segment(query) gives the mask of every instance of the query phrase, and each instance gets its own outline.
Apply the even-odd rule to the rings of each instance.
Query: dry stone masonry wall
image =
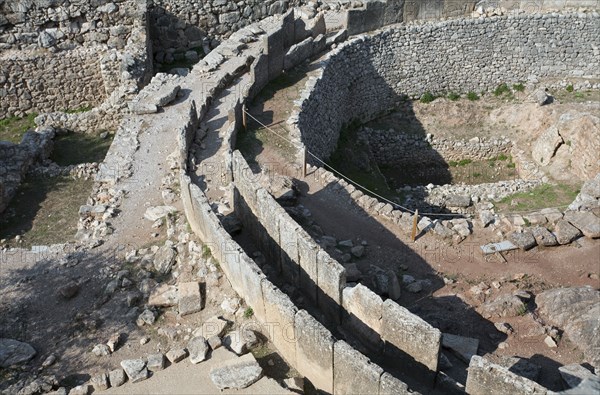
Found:
[[[600,53],[600,16],[596,11],[587,13],[541,14],[494,17],[482,19],[461,19],[393,27],[371,36],[360,36],[336,49],[323,64],[322,74],[319,78],[308,81],[296,122],[306,147],[322,158],[327,158],[335,149],[341,127],[352,120],[368,121],[390,109],[404,96],[419,97],[425,92],[436,94],[451,92],[459,93],[489,91],[503,83],[519,83],[535,78],[570,79],[598,77],[598,57]]]

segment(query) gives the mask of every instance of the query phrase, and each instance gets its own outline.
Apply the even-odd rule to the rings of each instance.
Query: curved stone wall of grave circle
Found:
[[[397,25],[371,35],[360,36],[340,46],[323,61],[320,76],[307,82],[306,90],[294,120],[299,138],[309,150],[322,159],[326,159],[335,150],[341,127],[352,120],[367,121],[395,107],[396,102],[407,97],[418,97],[426,92],[441,94],[449,92],[465,93],[472,91],[479,93],[492,90],[502,83],[512,84],[535,79],[544,81],[549,86],[562,80],[599,79],[598,58],[600,54],[600,15],[596,12],[586,13],[557,13],[510,16],[479,19],[459,19],[421,24]]]

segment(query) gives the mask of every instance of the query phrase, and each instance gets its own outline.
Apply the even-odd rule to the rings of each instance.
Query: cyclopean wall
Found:
[[[21,116],[27,113],[71,110],[98,105],[120,86],[132,82],[136,87],[145,82],[146,73],[152,69],[148,61],[149,47],[146,38],[146,0],[123,0],[112,2],[74,4],[65,0],[43,1],[22,0],[14,2],[1,2],[0,8],[0,117]]]
[[[541,14],[473,19],[459,19],[431,23],[396,26],[369,36],[360,36],[336,49],[323,62],[320,75],[308,81],[296,116],[297,136],[311,152],[325,160],[335,150],[341,128],[352,120],[368,121],[391,109],[405,96],[418,97],[428,91],[434,94],[474,91],[479,92],[492,90],[500,84],[527,81],[531,77],[560,79],[599,78],[597,60],[600,55],[600,16],[596,11],[591,13]]]

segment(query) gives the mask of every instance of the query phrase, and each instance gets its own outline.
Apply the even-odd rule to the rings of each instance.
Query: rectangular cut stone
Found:
[[[192,314],[201,311],[202,307],[202,298],[199,285],[197,282],[180,283],[178,287],[179,298],[179,302],[178,311],[181,316]]]
[[[333,357],[334,339],[330,332],[322,325],[318,322],[306,311],[300,310],[295,316],[297,369],[303,376],[307,377],[316,388],[327,393],[333,393]]]
[[[385,342],[385,352],[394,355],[398,351],[407,355],[433,372],[437,371],[438,362],[441,338],[441,332],[422,319],[388,298],[383,305],[382,337]]]
[[[299,283],[302,291],[313,303],[317,303],[317,284],[318,278],[317,255],[319,249],[310,236],[303,233],[298,235],[297,243],[300,268],[300,274]]]
[[[334,388],[336,394],[378,394],[380,385],[380,378],[383,373],[383,369],[377,365],[372,363],[367,357],[354,349],[344,341],[339,340],[334,344]]]
[[[378,344],[381,340],[381,327],[383,308],[383,299],[362,284],[359,284],[353,287],[348,287],[343,290],[343,306],[344,310],[342,323],[345,327],[350,329],[362,339],[373,345]]]
[[[342,306],[342,291],[346,284],[346,269],[338,262],[329,256],[327,252],[321,249],[318,253],[317,257],[318,269],[318,304],[322,311],[326,312],[328,316],[335,320],[336,323],[340,323]]]
[[[259,320],[264,321],[265,317],[264,296],[260,285],[266,277],[256,263],[243,252],[240,258],[240,278],[241,288],[238,292],[253,309],[255,315]]]
[[[471,360],[468,370],[468,374],[465,391],[471,395],[498,395],[509,394],[514,395],[547,394],[549,390],[537,383],[524,377],[518,375],[499,365],[494,364],[479,356],[474,356]]]
[[[415,392],[409,391],[408,387],[405,383],[389,374],[390,373],[384,372],[380,379],[379,395],[406,395],[413,394]]]
[[[298,244],[297,240],[299,234],[302,230],[291,218],[287,217],[282,220],[280,231],[281,253],[281,270],[284,277],[289,283],[296,287],[299,286],[300,267],[298,263],[300,260],[298,249]]]
[[[295,323],[295,317],[298,310],[292,301],[281,291],[269,281],[265,279],[262,281],[261,286],[264,297],[265,317],[264,321],[266,334],[282,355],[285,360],[292,366],[296,366],[297,362],[296,357],[297,348],[296,346]]]

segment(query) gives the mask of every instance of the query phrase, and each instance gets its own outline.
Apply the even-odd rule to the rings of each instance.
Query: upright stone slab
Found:
[[[437,371],[438,360],[441,340],[441,332],[419,317],[409,311],[388,298],[383,305],[382,337],[385,342],[385,350],[387,354],[403,356],[405,354],[416,362],[423,365],[433,372]]]
[[[266,316],[265,312],[263,292],[262,291],[261,283],[266,280],[266,277],[256,263],[244,253],[240,257],[240,263],[239,267],[240,273],[241,290],[239,292],[245,300],[253,309],[255,315],[259,320],[264,321]]]
[[[280,230],[281,254],[281,264],[282,274],[288,283],[296,287],[299,287],[300,268],[299,264],[300,258],[298,250],[298,236],[302,230],[301,227],[290,218],[286,218],[285,222],[282,222],[283,225]]]
[[[318,245],[314,242],[310,236],[301,231],[298,235],[297,244],[299,258],[300,270],[299,285],[304,295],[306,295],[313,303],[317,303],[317,284],[318,278],[317,255],[319,250]]]
[[[342,324],[360,337],[363,341],[367,341],[370,345],[375,345],[381,342],[381,329],[383,309],[383,301],[380,296],[361,284],[352,287],[348,287],[343,290],[343,306],[344,310],[343,315]]]
[[[329,318],[339,324],[341,321],[342,299],[342,291],[346,284],[346,270],[340,263],[330,257],[326,251],[320,250],[317,255],[318,275],[317,285],[318,287],[318,304],[322,311],[326,313]]]
[[[384,372],[380,379],[379,395],[408,395],[413,394],[415,392],[409,391],[408,387],[405,383],[389,374],[390,373]]]
[[[507,394],[516,395],[547,394],[549,390],[537,383],[524,377],[518,375],[499,365],[494,364],[479,356],[473,356],[468,369],[468,375],[466,385],[466,392],[471,395],[503,395]]]
[[[382,368],[377,365],[372,363],[367,357],[354,349],[344,341],[340,340],[335,343],[334,348],[334,394],[378,394],[380,386],[380,378],[384,372]]]
[[[333,365],[334,339],[331,333],[308,313],[304,310],[300,310],[296,315],[295,320],[297,369],[303,376],[307,377],[316,388],[329,393],[333,393]]]
[[[291,299],[266,279],[262,281],[261,286],[264,297],[265,317],[264,321],[266,334],[282,355],[285,360],[292,366],[296,366],[296,350],[295,317],[298,311]]]

